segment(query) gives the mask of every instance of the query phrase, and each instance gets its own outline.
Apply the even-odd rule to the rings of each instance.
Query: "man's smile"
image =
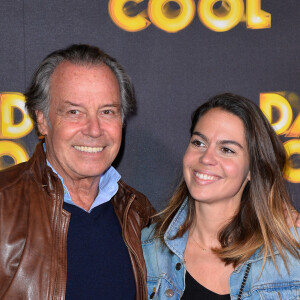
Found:
[[[82,152],[95,153],[102,152],[104,148],[105,147],[98,147],[82,146],[74,146],[75,149]]]

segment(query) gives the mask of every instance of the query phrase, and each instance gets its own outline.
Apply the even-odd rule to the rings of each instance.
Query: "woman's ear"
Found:
[[[249,170],[247,177],[248,181],[251,181],[251,177],[250,172]]]

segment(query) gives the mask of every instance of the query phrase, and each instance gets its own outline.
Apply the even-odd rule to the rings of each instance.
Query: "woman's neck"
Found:
[[[190,229],[189,235],[204,248],[211,248],[220,247],[218,236],[220,231],[225,225],[229,223],[234,216],[237,209],[236,205],[232,205],[228,204],[224,205],[224,203],[213,203],[215,204],[207,203],[195,202],[195,216],[194,221]]]

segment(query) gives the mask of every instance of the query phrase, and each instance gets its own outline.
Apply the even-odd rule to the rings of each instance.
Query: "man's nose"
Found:
[[[92,137],[98,137],[102,135],[103,133],[103,125],[101,120],[99,116],[93,115],[95,116],[89,116],[87,119],[86,125],[83,132],[85,132],[83,133]]]

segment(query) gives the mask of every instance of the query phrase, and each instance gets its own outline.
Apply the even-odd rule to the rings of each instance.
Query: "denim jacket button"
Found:
[[[181,263],[177,263],[175,267],[177,271],[181,269],[182,266]]]
[[[167,289],[165,292],[165,293],[167,297],[171,297],[175,294],[174,293],[172,289]]]

